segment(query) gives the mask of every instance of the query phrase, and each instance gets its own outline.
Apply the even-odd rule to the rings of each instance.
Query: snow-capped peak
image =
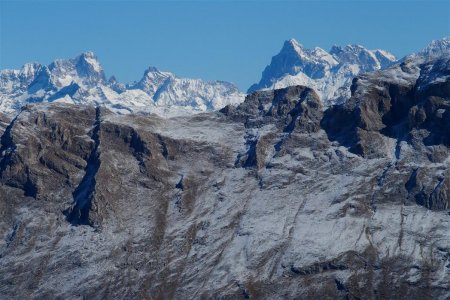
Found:
[[[90,51],[88,51],[75,58],[76,63],[74,62],[77,71],[79,76],[84,76],[92,78],[95,81],[99,80],[100,81],[106,81],[106,78],[104,74],[103,69],[95,54]]]
[[[24,65],[21,70],[0,70],[0,112],[15,114],[24,105],[31,102],[51,102],[55,101],[80,104],[104,105],[115,111],[124,113],[140,111],[157,113],[167,117],[174,114],[199,112],[214,109],[219,109],[229,104],[241,103],[245,97],[232,83],[216,81],[211,82],[195,79],[179,78],[169,72],[163,72],[154,67],[148,67],[140,81],[132,85],[128,85],[118,82],[116,78],[112,77],[107,81],[102,67],[95,54],[89,51],[81,54],[72,59],[57,59],[47,67],[36,63]]]
[[[315,47],[313,50],[307,49],[295,39],[291,38],[290,40],[285,41],[282,49],[279,54],[290,55],[295,54],[299,60],[301,60],[304,62],[314,62],[328,64],[331,66],[337,65],[338,63],[330,54],[323,49],[319,47]]]
[[[386,51],[380,50],[371,51],[360,45],[333,46],[329,52],[317,47],[311,50],[305,48],[293,38],[285,42],[281,50],[276,56],[272,57],[272,61],[264,70],[260,82],[251,86],[248,92],[265,89],[283,88],[292,85],[304,85],[309,86],[315,89],[321,97],[325,105],[331,104],[344,98],[350,94],[349,87],[354,76],[361,72],[368,72],[385,68],[389,66],[396,61],[395,56]]]
[[[277,55],[273,56],[270,64],[265,68],[260,82],[249,88],[249,92],[271,87],[276,80],[285,76],[293,76],[300,73],[306,74],[310,78],[316,79],[326,76],[332,68],[336,66],[338,62],[335,58],[324,50],[318,47],[312,50],[305,48],[293,38],[284,42],[284,44],[281,50]]]
[[[8,69],[0,70],[0,76],[13,76],[23,78],[23,79],[28,78],[32,78],[36,73],[42,66],[41,64],[34,62],[36,63],[27,63],[22,66],[20,70],[14,69]]]
[[[443,38],[438,40],[434,40],[426,47],[421,51],[418,54],[422,56],[434,56],[441,55],[444,53],[450,53],[450,37],[445,37]]]
[[[304,53],[304,47],[297,41],[293,38],[290,39],[286,41],[285,42],[281,51],[288,52],[292,51],[300,56]]]
[[[397,60],[395,56],[391,53],[387,51],[380,49],[375,49],[377,50],[372,50],[372,52],[389,60],[392,61],[392,62]]]
[[[288,44],[299,46],[297,47],[303,48],[303,46],[294,38],[290,38],[290,39],[285,42],[286,43],[290,43]]]
[[[19,91],[26,91],[27,87],[32,85],[32,84],[40,74],[44,72],[48,72],[48,68],[38,63],[27,63],[18,70],[10,69],[0,70],[0,98],[2,94],[13,94]]]
[[[153,97],[160,87],[168,80],[175,77],[175,75],[169,72],[163,72],[152,65],[145,70],[144,75],[140,81],[130,88],[135,89],[140,89],[147,93],[149,96]]]
[[[162,77],[166,78],[171,77],[175,77],[175,75],[173,73],[169,72],[161,71],[157,68],[153,66],[151,66],[147,68],[144,73],[144,78],[142,79],[153,79]]]
[[[354,45],[339,46],[335,45],[330,49],[330,54],[338,60],[342,64],[357,64],[361,66],[361,70],[371,71],[375,69],[384,68],[391,64],[397,60],[395,56],[389,52],[381,49],[371,50],[368,49],[363,46],[354,44]]]
[[[51,63],[48,67],[52,75],[53,80],[58,87],[67,86],[73,82],[74,82],[81,86],[92,87],[100,83],[106,83],[106,78],[100,63],[93,52],[86,52],[72,59],[58,59]]]
[[[90,65],[95,72],[99,73],[103,71],[103,69],[98,60],[96,56],[91,50],[80,55],[80,59],[82,59]]]
[[[87,51],[83,52],[80,56],[81,57],[87,58],[91,58],[97,60],[97,58],[94,52],[92,51]]]
[[[36,63],[28,63],[23,66],[20,73],[27,77],[29,77],[34,76],[39,69],[41,69],[42,65],[38,63],[34,62]]]
[[[144,73],[144,75],[140,81],[129,88],[132,90],[139,90],[143,91],[150,96],[155,104],[160,107],[190,107],[196,110],[203,111],[221,108],[228,104],[236,104],[244,100],[245,95],[240,92],[235,85],[228,82],[218,81],[204,81],[200,79],[180,78],[170,72],[161,71],[155,67],[148,67]]]
[[[376,70],[381,68],[382,66],[381,62],[379,61],[375,52],[371,51],[360,45],[348,45],[343,47],[339,46],[333,46],[330,51],[331,55],[342,64],[354,64],[358,65],[360,70],[364,72]],[[377,55],[384,60],[388,60],[388,58],[384,57],[381,52]]]
[[[338,65],[339,63],[332,55],[323,49],[319,47],[315,47],[311,54],[315,57],[320,61],[322,61],[328,63],[330,67],[332,67]]]

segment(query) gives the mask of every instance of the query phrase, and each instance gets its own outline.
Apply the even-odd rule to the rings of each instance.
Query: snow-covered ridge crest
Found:
[[[450,251],[450,134],[450,56],[429,60],[415,57],[385,70],[359,75],[354,82],[352,97],[343,104],[324,109],[313,89],[302,86],[253,93],[238,107],[228,106],[220,112],[166,119],[155,116],[117,115],[105,109],[52,103],[28,106],[12,121],[0,113],[1,150],[0,205],[2,212],[0,224],[4,237],[1,241],[0,286],[5,299],[26,298],[71,298],[75,294],[89,298],[159,298],[164,299],[207,298],[252,299],[321,298],[398,299],[450,299],[449,255]],[[39,270],[38,276],[29,276],[28,269]],[[136,89],[121,94],[135,92],[148,97],[144,91]],[[22,268],[25,260],[29,269]]]
[[[179,78],[173,73],[160,71],[154,67],[149,67],[145,72],[141,80],[134,84],[125,84],[120,82],[113,76],[107,80],[100,62],[95,54],[90,51],[82,54],[72,59],[58,59],[47,66],[38,63],[26,64],[19,70],[0,70],[0,111],[9,114],[16,114],[25,104],[40,102],[60,102],[77,104],[100,105],[107,107],[116,112],[121,113],[137,112],[154,113],[167,116],[192,113],[219,109],[229,104],[236,104],[242,102],[245,96],[236,86],[230,83],[221,81],[205,81],[198,79]]]
[[[228,82],[220,81],[206,81],[199,79],[178,78],[174,73],[160,71],[155,67],[149,67],[145,72],[143,78],[137,83],[129,87],[130,90],[143,90],[148,96],[152,98],[156,106],[168,108],[180,106],[185,107],[192,107],[200,111],[215,110],[219,109],[229,104],[237,104],[243,101],[245,95],[239,91],[237,87]]]
[[[434,40],[426,47],[421,51],[417,55],[424,56],[438,56],[444,54],[449,54],[450,56],[450,37],[445,37],[443,38],[438,40]]]
[[[307,49],[294,39],[287,40],[278,54],[272,57],[271,63],[264,69],[261,79],[258,83],[251,86],[248,91],[277,89],[295,85],[303,85],[308,86],[316,90],[325,106],[343,102],[351,96],[350,88],[352,81],[357,75],[385,69],[411,58],[415,60],[425,60],[444,55],[450,55],[450,37],[445,37],[441,39],[433,41],[421,51],[407,56],[399,60],[392,54],[382,49],[370,50],[360,45],[334,46],[328,52],[320,48]]]
[[[305,85],[313,88],[317,91],[325,105],[333,104],[349,97],[350,95],[350,87],[352,79],[361,72],[369,72],[386,68],[397,61],[394,55],[384,50],[369,50],[360,45],[333,46],[329,52],[317,47],[313,49],[307,49],[294,39],[291,39],[285,42],[280,52],[272,58],[271,63],[264,69],[260,82],[251,86],[249,92],[258,90],[282,88],[294,85]]]

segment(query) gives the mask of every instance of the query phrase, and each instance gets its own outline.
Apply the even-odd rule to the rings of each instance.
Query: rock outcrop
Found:
[[[450,229],[449,207],[450,167],[448,136],[449,70],[448,57],[432,61],[407,61],[384,71],[358,77],[353,83],[352,96],[346,103],[324,110],[316,93],[308,87],[295,86],[280,90],[255,92],[237,107],[229,106],[218,112],[166,119],[155,116],[117,115],[105,109],[54,103],[26,106],[13,121],[0,115],[1,150],[0,166],[0,295],[4,298],[232,298],[279,299],[292,298],[387,299],[445,299],[450,297]]]
[[[392,157],[392,162],[387,172],[391,170],[395,173],[392,185],[398,184],[398,180],[405,181],[404,176],[409,173],[411,177],[408,186],[409,198],[414,199],[419,204],[432,209],[447,209],[450,203],[447,195],[448,189],[443,171],[427,165],[423,166],[413,166],[419,161],[428,161],[432,164],[445,164],[448,156],[450,115],[449,116],[450,84],[449,78],[450,62],[449,57],[443,57],[432,61],[418,61],[412,58],[384,72],[377,72],[355,78],[352,88],[352,96],[345,104],[332,107],[325,114],[322,124],[331,140],[335,140],[348,147],[350,151],[367,158]],[[418,174],[422,174],[434,183],[427,187],[416,181]],[[415,157],[425,156],[415,161],[409,156],[413,154],[404,152],[414,152]],[[395,141],[395,148],[389,146]]]

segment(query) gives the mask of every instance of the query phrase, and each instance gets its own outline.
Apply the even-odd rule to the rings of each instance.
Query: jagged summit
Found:
[[[304,51],[304,49],[303,45],[293,38],[290,39],[285,41],[281,51],[284,52],[294,51],[295,53],[300,54]]]
[[[263,72],[261,81],[249,88],[248,92],[252,92],[259,89],[266,88],[273,85],[273,78],[281,78],[284,76],[289,75],[293,76],[299,73],[307,74],[311,78],[320,78],[325,76],[328,71],[338,63],[334,58],[325,51],[323,49],[317,48],[313,50],[306,49],[294,39],[291,39],[285,42],[279,54],[273,56],[270,65],[267,66]]]
[[[79,56],[87,58],[97,59],[97,57],[93,51],[86,51],[84,52]]]
[[[152,97],[165,82],[169,79],[174,77],[173,73],[167,72],[163,72],[153,66],[149,66],[145,71],[143,76],[140,81],[131,87],[133,89],[141,89]]]
[[[28,105],[13,119],[0,114],[0,227],[3,237],[0,241],[0,292],[4,299],[90,298],[227,299],[450,299],[450,216],[450,56],[444,55],[431,60],[416,56],[386,69],[358,75],[352,86],[352,94],[344,103],[325,108],[313,88],[302,86],[252,92],[240,106],[228,106],[219,112],[165,119],[152,115],[117,115],[105,108],[55,103]],[[188,85],[195,82],[175,79]]]
[[[360,45],[348,45],[343,47],[339,46],[333,46],[330,51],[330,54],[342,64],[354,64],[360,66],[360,71],[364,72],[376,70],[381,68],[382,66],[381,62],[377,59],[379,57],[383,57],[385,61],[388,58],[383,56],[379,51],[377,56],[373,51],[369,50],[364,47]],[[395,57],[391,54],[392,59],[395,61]],[[392,61],[389,62],[392,63]]]
[[[93,52],[86,52],[72,59],[58,59],[51,63],[48,67],[52,74],[52,78],[58,87],[64,87],[72,82],[76,83],[87,88],[99,84],[105,84],[106,78],[102,66]]]
[[[290,38],[290,39],[285,41],[285,43],[289,43],[293,45],[297,45],[301,47],[304,47],[294,38]]]
[[[140,90],[146,93],[158,107],[165,107],[190,106],[200,111],[215,110],[219,109],[229,104],[238,104],[244,100],[245,95],[239,91],[237,87],[232,83],[221,81],[206,81],[199,79],[195,79],[181,78],[170,72],[162,71],[152,66],[147,68],[141,80],[128,88],[131,90]]]
[[[141,111],[161,113],[167,115],[169,110],[187,110],[188,113],[219,109],[228,104],[236,104],[243,101],[245,95],[232,83],[221,81],[205,81],[198,79],[181,78],[170,72],[161,71],[155,67],[148,67],[139,81],[127,85],[116,80],[108,80],[96,55],[90,50],[70,59],[58,59],[47,66],[37,63],[26,64],[19,70],[0,70],[0,108],[4,113],[15,114],[27,103],[55,101],[80,104],[104,105],[117,112],[124,113]],[[334,46],[328,51],[318,47],[307,49],[295,39],[285,41],[279,53],[272,57],[271,63],[264,69],[260,82],[249,87],[248,93],[258,90],[282,88],[297,85],[308,86],[315,90],[326,107],[343,101],[351,95],[350,88],[353,78],[360,74],[385,69],[398,62],[393,54],[381,49],[369,50],[360,45]],[[432,42],[416,55],[424,57],[435,56],[450,52],[450,38],[446,37]],[[163,112],[158,111],[162,107]]]
[[[18,112],[20,108],[28,103],[55,101],[69,103],[95,105],[102,105],[121,113],[138,112],[152,112],[169,116],[173,114],[201,112],[206,110],[219,109],[226,105],[243,101],[244,95],[231,83],[218,81],[210,82],[198,79],[178,78],[173,73],[160,71],[155,67],[148,67],[140,81],[129,86],[119,82],[114,76],[107,80],[100,62],[95,54],[91,51],[87,51],[71,59],[58,59],[47,66],[38,63],[26,64],[19,70],[0,70],[0,110],[6,113],[13,114]]]
[[[88,52],[82,53],[80,56],[80,61],[86,62],[94,71],[99,72],[103,71],[103,69],[100,63],[97,58],[97,57],[93,52],[89,51]]]
[[[378,49],[374,50],[372,50],[372,53],[374,53],[377,59],[380,64],[381,69],[384,69],[390,66],[397,61],[397,58],[391,53],[384,50]]]
[[[349,87],[354,76],[362,72],[368,72],[385,68],[393,64],[396,60],[395,56],[384,50],[369,50],[360,45],[333,46],[329,52],[319,47],[312,49],[307,49],[294,39],[290,39],[285,42],[280,52],[276,56],[272,57],[271,63],[264,69],[260,82],[251,86],[248,92],[264,89],[268,89],[281,88],[298,84],[312,87],[318,92],[325,105],[329,105],[340,101],[350,95]]]
[[[144,74],[152,73],[156,72],[160,72],[160,71],[157,67],[153,66],[149,66],[145,71]]]
[[[434,40],[426,47],[418,53],[419,55],[424,56],[436,56],[444,54],[450,54],[450,37],[444,37],[444,38],[436,40]]]

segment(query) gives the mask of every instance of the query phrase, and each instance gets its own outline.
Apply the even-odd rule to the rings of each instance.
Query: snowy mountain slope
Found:
[[[432,58],[414,56],[388,69],[358,75],[352,86],[352,95],[343,103],[325,109],[315,90],[302,86],[254,92],[240,106],[228,106],[220,111],[173,118],[112,113],[106,108],[52,103],[26,106],[14,121],[0,114],[0,236],[0,294],[2,298],[179,299],[450,299],[450,118],[450,55],[438,55]]]
[[[343,47],[335,46],[328,52],[318,47],[312,50],[306,49],[294,39],[285,42],[279,54],[273,57],[271,63],[264,69],[260,82],[250,87],[249,92],[259,90],[279,88],[295,85],[303,85],[311,87],[317,91],[323,102],[327,106],[334,103],[342,101],[350,96],[350,92],[349,88],[354,77],[361,72],[368,72],[385,68],[396,62],[396,58],[391,54],[383,50],[370,50],[358,45],[350,45]]]
[[[437,56],[441,56],[443,53],[448,54],[450,51],[450,37],[445,37],[445,38],[438,40],[434,40],[426,47],[421,51],[417,54],[420,56],[424,57]]]
[[[168,72],[162,72],[154,67],[151,67],[146,70],[142,79],[129,89],[140,89],[147,93],[153,100],[157,106],[162,107],[182,106],[195,108],[201,111],[214,110],[220,109],[229,104],[237,104],[243,101],[245,95],[239,92],[236,86],[230,83],[222,81],[205,81],[197,79],[193,79],[179,78],[172,73]]]
[[[131,87],[117,81],[114,76],[107,80],[97,57],[91,52],[86,52],[73,59],[55,61],[48,66],[44,66],[36,63],[24,65],[21,70],[0,70],[0,111],[11,114],[16,114],[25,104],[40,102],[59,102],[89,105],[101,105],[119,113],[138,112],[154,113],[169,115],[198,112],[219,109],[229,104],[241,103],[245,96],[232,83],[217,81],[204,81],[197,79],[178,78],[174,74],[167,72],[161,72],[154,68],[147,69],[142,79],[136,84]]]
[[[293,39],[285,42],[279,54],[273,57],[271,63],[264,69],[260,82],[251,86],[249,92],[259,90],[276,89],[296,85],[304,85],[313,88],[320,96],[325,106],[329,106],[349,98],[351,94],[350,88],[353,78],[359,74],[383,70],[412,56],[418,56],[425,60],[437,56],[450,53],[450,37],[446,37],[440,40],[433,41],[421,51],[398,60],[389,52],[382,50],[369,50],[359,45],[333,46],[329,52],[317,47],[313,50],[307,49]]]

